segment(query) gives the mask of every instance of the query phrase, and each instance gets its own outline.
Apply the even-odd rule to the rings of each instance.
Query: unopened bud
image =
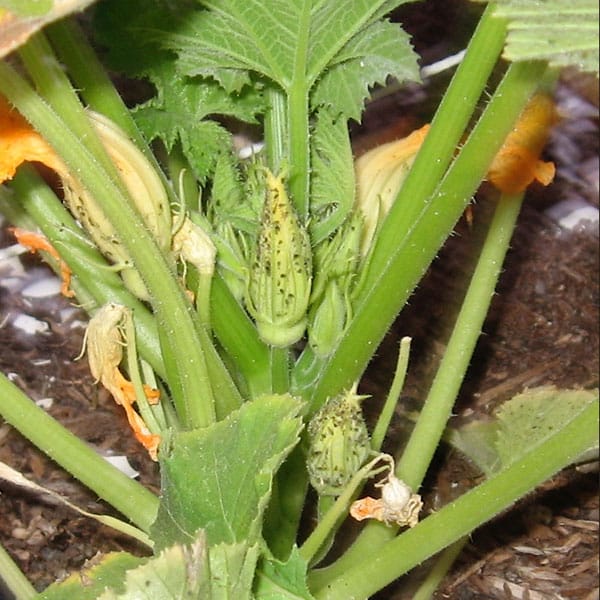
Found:
[[[312,276],[312,255],[309,237],[305,228],[300,222],[289,199],[281,177],[276,177],[267,169],[266,174],[266,195],[261,222],[258,243],[253,262],[250,267],[246,296],[246,306],[255,320],[260,337],[268,344],[278,347],[288,346],[298,341],[305,331],[307,319],[306,314],[310,295]]]
[[[309,343],[315,354],[320,357],[326,357],[331,353],[344,330],[347,310],[345,300],[336,279],[329,282],[324,295],[320,303],[312,312],[311,318],[308,325],[308,335]]]
[[[378,226],[382,223],[404,182],[416,155],[422,144],[430,125],[426,125],[405,138],[376,147],[359,158],[355,163],[357,187],[357,208],[362,212],[364,219],[363,239],[361,245],[361,254],[365,256],[371,245],[373,237]]]
[[[320,495],[339,495],[356,472],[362,465],[370,453],[369,437],[360,406],[360,401],[366,397],[357,395],[355,385],[352,389],[328,401],[314,416],[309,425],[310,445],[307,458],[307,466],[311,484]]]
[[[198,225],[192,221],[189,217],[185,217],[181,226],[173,236],[172,244],[174,252],[178,255],[185,261],[193,265],[197,269],[200,274],[212,275],[214,271],[214,267],[216,254],[216,249],[209,235]]]

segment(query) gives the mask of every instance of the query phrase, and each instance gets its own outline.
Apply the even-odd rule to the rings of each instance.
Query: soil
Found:
[[[568,97],[596,109],[596,116],[578,117],[579,129],[573,129],[573,120],[556,134],[550,153],[562,167],[555,183],[546,189],[535,188],[528,194],[491,310],[455,410],[455,423],[490,415],[501,402],[529,387],[552,384],[560,388],[592,388],[598,386],[598,228],[583,225],[575,230],[564,229],[547,215],[547,209],[562,200],[575,198],[593,208],[598,206],[597,100],[589,98],[590,85],[581,90],[569,83],[561,87]],[[567,469],[472,536],[434,597],[467,600],[499,599],[548,600],[598,598],[598,473],[593,463]],[[122,411],[92,379],[85,360],[74,360],[81,350],[86,314],[58,295],[40,298],[23,295],[23,288],[47,274],[36,257],[25,255],[21,260],[25,268],[22,274],[8,274],[0,264],[0,369],[54,417],[101,453],[127,456],[143,484],[159,492],[158,468],[133,439]],[[413,337],[410,373],[394,425],[394,445],[403,439],[405,416],[422,401],[436,363],[443,351],[453,311],[458,305],[489,216],[491,199],[484,192],[474,205],[472,224],[462,221],[383,343],[370,368],[363,391],[381,399],[389,384],[400,336]],[[124,549],[139,553],[144,551],[107,528],[43,496],[0,482],[0,540],[38,590],[74,571],[98,553]],[[0,423],[0,460],[90,512],[110,512],[102,502],[61,470],[8,425]],[[418,125],[424,116],[416,113],[417,99],[436,95],[424,86],[383,98],[369,111],[355,137],[357,152],[387,137],[399,136]],[[442,446],[424,486],[427,510],[434,510],[476,483],[478,474],[462,456]],[[407,20],[418,30],[430,56],[449,51],[428,41],[422,13],[406,13]],[[26,334],[14,321],[19,314],[31,315],[46,325],[44,332]],[[378,598],[411,598],[390,586]],[[5,247],[13,242],[4,229],[0,244]],[[565,143],[576,149],[565,157]]]

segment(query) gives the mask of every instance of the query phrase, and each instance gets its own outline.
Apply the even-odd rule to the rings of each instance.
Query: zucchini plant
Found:
[[[498,415],[486,450],[485,481],[433,515],[422,514],[421,483],[444,432],[489,305],[525,192],[530,182],[550,183],[555,167],[538,159],[556,117],[550,95],[558,67],[570,63],[596,72],[597,34],[560,2],[542,7],[549,28],[570,18],[581,43],[576,48],[569,37],[550,50],[528,39],[537,21],[516,2],[488,4],[431,123],[402,140],[375,149],[354,162],[348,123],[360,118],[371,89],[388,81],[419,81],[417,58],[402,27],[387,17],[403,0],[308,1],[304,0],[105,0],[96,6],[85,33],[74,18],[63,18],[62,3],[0,2],[0,28],[19,24],[32,35],[5,45],[12,52],[0,65],[0,202],[22,244],[41,251],[63,277],[63,291],[90,311],[85,347],[92,374],[124,410],[134,435],[160,467],[161,493],[158,497],[111,466],[26,397],[5,375],[0,378],[0,415],[124,517],[110,522],[148,546],[148,556],[112,553],[87,570],[36,594],[5,552],[0,553],[0,572],[18,598],[367,598],[437,552],[452,552],[465,536],[597,444],[597,392],[544,390],[542,396],[514,398]],[[441,364],[402,453],[395,457],[380,451],[408,364],[409,343],[403,341],[393,384],[373,432],[368,431],[361,412],[360,379],[377,346],[459,219],[483,179],[488,178],[498,191],[495,212]],[[106,67],[152,83],[152,97],[129,111],[107,75]],[[333,562],[327,554],[346,515],[368,522],[350,547]],[[247,158],[235,151],[231,132],[241,123],[255,128],[261,141]],[[317,519],[308,535],[299,528],[311,486],[318,496]],[[60,185],[48,186],[31,164],[41,162],[57,173]],[[358,498],[362,484],[372,477],[378,497]],[[506,437],[516,430],[523,442],[513,447]],[[496,66],[503,71],[498,85],[490,91]],[[582,2],[584,14],[598,9]],[[2,476],[19,479],[8,467]]]

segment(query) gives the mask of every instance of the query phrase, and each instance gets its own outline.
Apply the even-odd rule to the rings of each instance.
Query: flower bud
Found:
[[[212,275],[214,271],[216,252],[216,248],[209,235],[198,225],[186,216],[180,227],[173,236],[172,243],[173,251],[185,261],[191,264],[197,269],[200,274]]]
[[[330,400],[315,414],[308,427],[310,443],[307,459],[307,466],[311,484],[320,495],[339,495],[356,472],[362,465],[370,453],[369,437],[360,406],[360,401],[367,396],[356,395],[356,385],[352,389]]]
[[[362,213],[364,217],[363,239],[361,245],[361,253],[364,257],[370,248],[374,234],[384,219],[403,184],[416,155],[422,144],[429,129],[429,125],[425,125],[405,138],[376,147],[359,158],[355,163],[355,167],[357,186],[357,197],[356,206]]]
[[[266,196],[261,221],[258,241],[255,255],[249,270],[246,294],[246,305],[256,324],[260,337],[268,344],[278,347],[288,346],[298,341],[302,336],[306,327],[306,316],[312,281],[312,255],[309,237],[305,228],[300,222],[288,197],[281,177],[276,177],[266,169]]]
[[[347,310],[345,299],[336,280],[331,280],[328,285],[321,301],[318,305],[312,312],[308,327],[308,337],[310,346],[316,355],[320,357],[325,357],[329,355],[342,334],[345,326]]]
[[[154,168],[128,136],[111,121],[102,115],[89,111],[88,115],[101,140],[118,171],[144,224],[151,233],[161,249],[168,253],[171,240],[171,214],[166,192],[159,176]],[[65,201],[69,209],[86,230],[104,256],[121,268],[121,275],[125,284],[132,293],[144,300],[149,299],[147,290],[126,249],[118,239],[112,223],[105,216],[102,208],[77,179],[68,173],[61,173],[63,182]]]

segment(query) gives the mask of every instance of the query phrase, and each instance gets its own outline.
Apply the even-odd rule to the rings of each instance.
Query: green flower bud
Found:
[[[308,335],[309,343],[315,354],[320,357],[326,357],[331,353],[336,343],[342,334],[345,326],[347,310],[346,302],[338,284],[335,279],[329,282],[324,295],[320,303],[315,309],[311,311],[311,318],[308,325]]]
[[[139,149],[117,125],[102,115],[89,111],[88,115],[101,140],[118,171],[144,224],[152,234],[156,242],[164,252],[168,253],[171,240],[172,219],[167,195],[158,173]],[[138,297],[144,300],[149,300],[149,294],[125,247],[118,239],[112,224],[96,201],[82,185],[73,176],[64,176],[63,183],[65,201],[69,209],[86,230],[104,256],[121,269],[121,276],[127,288]]]
[[[365,461],[371,451],[368,433],[359,402],[367,396],[356,395],[356,385],[352,389],[330,400],[315,414],[308,427],[310,443],[307,459],[307,466],[311,484],[320,495],[339,495],[352,477]]]
[[[312,255],[309,237],[305,227],[300,223],[286,192],[282,177],[276,177],[266,169],[266,195],[255,256],[249,271],[246,295],[246,307],[255,320],[260,337],[267,343],[273,346],[282,347],[288,346],[298,341],[305,331],[307,320],[306,316],[312,281]]]

